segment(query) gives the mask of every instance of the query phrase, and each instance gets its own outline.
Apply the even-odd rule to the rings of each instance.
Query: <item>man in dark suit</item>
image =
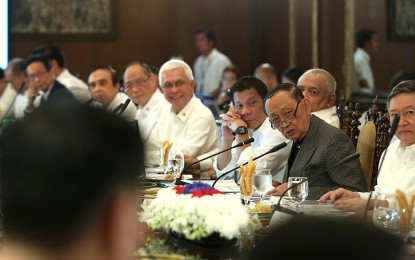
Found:
[[[35,109],[36,107],[45,103],[53,102],[58,101],[60,102],[64,100],[66,102],[76,102],[76,100],[72,93],[63,85],[57,81],[56,81],[51,69],[49,60],[45,57],[37,55],[33,55],[26,59],[26,71],[28,76],[29,82],[29,86],[27,92],[28,103],[25,109],[25,113],[29,113]]]
[[[353,154],[355,150],[351,141],[342,131],[328,124],[319,118],[311,114],[311,109],[310,100],[304,96],[298,86],[288,83],[284,83],[279,85],[270,91],[265,99],[265,108],[270,121],[273,128],[279,130],[285,137],[294,141],[284,176],[284,183],[278,186],[268,193],[272,195],[281,195],[287,187],[287,183],[288,177],[292,177],[303,176],[308,178],[309,188],[309,194],[308,199],[318,199],[321,195],[330,190],[340,187],[347,187],[347,189],[355,191],[366,191],[366,184],[359,160],[353,160],[340,166],[334,168],[326,172],[323,171],[334,165],[347,156]]]

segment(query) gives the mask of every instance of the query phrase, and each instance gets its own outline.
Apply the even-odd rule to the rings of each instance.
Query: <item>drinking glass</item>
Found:
[[[260,203],[262,202],[264,194],[272,185],[272,176],[270,172],[270,169],[262,169],[256,171],[253,177],[253,184],[255,188],[258,192],[260,196]]]
[[[389,231],[393,230],[397,231],[397,225],[396,221],[398,217],[398,207],[396,199],[394,194],[389,194],[378,192],[375,194],[374,207],[374,215],[376,218],[376,220],[381,222],[383,227]]]
[[[289,177],[288,182],[288,188],[295,186],[289,190],[288,189],[288,194],[289,198],[295,202],[297,208],[300,207],[300,203],[302,202],[307,198],[308,194],[308,184],[307,177]]]
[[[177,151],[170,151],[169,155],[168,156],[168,166],[167,164],[168,171],[170,171],[175,179],[179,176],[184,167],[185,161],[183,152]]]

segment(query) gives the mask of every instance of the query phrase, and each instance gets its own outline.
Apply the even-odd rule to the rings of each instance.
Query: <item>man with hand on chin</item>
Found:
[[[350,139],[343,131],[332,126],[316,116],[311,114],[311,104],[309,99],[305,97],[300,89],[297,85],[289,83],[284,83],[279,85],[270,91],[265,99],[265,109],[273,128],[279,130],[285,137],[294,141],[289,157],[286,169],[284,175],[284,183],[269,192],[272,195],[281,195],[287,188],[288,177],[308,177],[309,191],[308,199],[318,199],[321,195],[334,188],[344,187],[356,191],[366,191],[367,188],[360,161],[356,159],[339,166],[334,167],[338,162],[355,152],[354,147]],[[334,168],[327,171],[332,165]]]
[[[255,77],[247,76],[239,79],[230,89],[230,94],[235,109],[219,116],[223,119],[216,121],[222,124],[221,128],[222,132],[221,150],[227,149],[234,145],[247,139],[251,136],[254,138],[254,142],[250,144],[227,151],[217,156],[214,162],[214,169],[219,175],[232,169],[248,161],[251,157],[255,157],[265,153],[275,146],[287,140],[282,134],[272,129],[270,124],[264,111],[263,102],[268,90],[265,84],[259,79]],[[273,176],[273,186],[282,182],[284,170],[289,153],[290,148],[284,148],[277,152],[263,157],[257,160],[257,169],[270,169]],[[232,174],[225,176],[231,178]]]

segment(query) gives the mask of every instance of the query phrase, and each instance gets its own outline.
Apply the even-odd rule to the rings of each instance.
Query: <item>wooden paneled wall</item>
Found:
[[[66,54],[68,68],[74,73],[78,73],[85,81],[91,68],[97,65],[110,64],[122,74],[125,67],[131,61],[138,60],[160,66],[173,55],[182,55],[185,61],[192,65],[197,55],[194,45],[194,31],[201,27],[211,27],[216,31],[218,49],[228,55],[245,75],[251,75],[255,67],[261,63],[268,62],[274,65],[280,74],[289,64],[289,48],[296,48],[296,65],[306,68],[312,66],[312,53],[311,38],[312,0],[296,0],[296,35],[297,43],[294,47],[289,44],[289,0],[174,0],[116,0],[117,36],[114,40],[78,41],[59,40],[41,41],[34,39],[21,39],[11,36],[11,57],[27,57],[34,47],[47,42],[58,45]],[[370,26],[379,32],[380,40],[380,51],[372,60],[377,90],[386,91],[391,76],[400,69],[415,69],[415,43],[391,42],[387,40],[387,7],[386,0],[371,0],[355,1],[355,30]],[[344,83],[342,68],[344,63],[344,2],[350,0],[318,0],[318,17],[319,66],[329,71],[335,76],[340,90]]]

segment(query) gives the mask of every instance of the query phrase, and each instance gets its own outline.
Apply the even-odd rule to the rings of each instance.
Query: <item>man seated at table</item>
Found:
[[[154,131],[162,109],[170,109],[166,108],[170,105],[166,100],[160,90],[158,89],[157,78],[153,77],[149,66],[144,63],[136,61],[129,64],[124,73],[124,84],[125,90],[134,103],[138,105],[136,117],[139,127],[140,135],[145,146],[147,146],[151,132]],[[159,162],[159,150],[152,153],[147,153],[145,162],[146,166],[158,166]]]
[[[22,58],[14,58],[8,62],[8,66],[5,71],[6,80],[11,83],[13,88],[17,91],[22,83],[24,84],[23,88],[17,96],[12,109],[14,118],[20,118],[24,117],[24,110],[27,104],[28,100],[26,91],[28,87],[28,79],[25,68],[25,60]]]
[[[133,102],[129,102],[127,106],[124,111],[121,110],[122,108],[129,98],[125,93],[119,92],[120,85],[118,81],[118,77],[116,71],[112,67],[108,66],[99,66],[93,70],[90,74],[88,78],[88,85],[92,95],[94,101],[93,105],[105,108],[106,110],[111,111],[117,114],[120,114],[121,118],[122,118],[128,122],[135,120],[135,116],[137,111],[136,107]]]
[[[77,102],[75,98],[71,92],[63,85],[56,80],[51,70],[50,64],[49,60],[45,57],[37,55],[31,55],[26,60],[26,72],[29,79],[29,84],[28,88],[26,92],[28,97],[28,102],[26,107],[23,113],[27,114],[31,112],[37,107],[47,103],[54,102],[61,102],[63,99],[66,102]],[[41,96],[40,100],[41,101],[37,102],[39,96]]]
[[[87,84],[77,77],[69,72],[68,68],[66,66],[66,60],[63,51],[56,46],[48,44],[40,46],[33,50],[32,54],[37,54],[45,57],[49,59],[51,67],[51,71],[56,80],[67,87],[73,94],[80,103],[85,103],[89,101],[91,97]]]
[[[136,246],[137,226],[137,203],[135,193],[137,178],[143,168],[143,152],[141,142],[132,127],[116,116],[96,108],[69,104],[56,103],[44,105],[23,119],[4,128],[2,137],[1,190],[3,221],[3,228],[5,235],[2,246],[1,259],[41,259],[45,260],[66,259],[129,259]]]
[[[159,81],[165,98],[170,104],[168,107],[163,109],[158,120],[158,125],[152,133],[150,137],[149,148],[149,152],[154,151],[159,151],[162,142],[167,140],[173,143],[172,149],[176,151],[182,151],[185,155],[185,164],[187,165],[205,157],[208,153],[216,151],[219,147],[218,133],[217,126],[211,111],[197,98],[194,95],[194,89],[195,83],[191,68],[184,61],[178,60],[171,60],[163,64],[159,72]],[[212,160],[206,160],[199,164],[195,165],[195,168],[205,171],[212,167]],[[208,174],[215,174],[211,170]]]
[[[264,111],[264,106],[263,101],[268,91],[266,85],[259,78],[247,76],[239,79],[230,89],[230,95],[235,109],[221,115],[222,119],[216,121],[222,124],[221,129],[222,131],[221,150],[227,149],[234,145],[247,139],[250,137],[254,137],[254,142],[250,144],[230,150],[217,156],[214,163],[214,169],[219,175],[224,173],[248,161],[251,157],[255,157],[265,153],[275,146],[287,140],[282,134],[272,129],[269,121]],[[274,154],[271,154],[257,160],[257,169],[270,169],[274,182],[282,183],[284,171],[288,157],[290,149],[286,147]],[[234,174],[228,174],[226,178],[231,178]]]
[[[379,170],[377,181],[376,191],[389,194],[394,194],[397,188],[408,194],[415,194],[415,98],[415,80],[408,80],[400,83],[394,88],[389,95],[387,101],[391,123],[397,115],[401,117],[395,133],[397,140],[392,143],[383,154],[384,159]],[[334,203],[334,207],[347,211],[357,211],[364,210],[370,193],[359,193],[343,189],[339,189],[328,192],[319,199],[323,202],[329,200]],[[368,207],[373,210],[373,199]]]
[[[281,195],[287,187],[287,183],[288,177],[295,177],[302,176],[308,178],[309,190],[308,199],[319,199],[321,195],[334,188],[341,187],[347,188],[356,191],[366,191],[367,188],[360,161],[356,159],[325,172],[325,170],[334,165],[347,156],[353,154],[355,150],[350,138],[342,131],[330,125],[316,116],[311,114],[311,107],[310,100],[304,96],[298,86],[288,83],[284,83],[279,85],[270,91],[265,99],[265,109],[273,128],[279,130],[285,137],[294,141],[290,154],[284,176],[284,183],[278,186],[268,193],[272,195]]]
[[[339,119],[336,112],[336,82],[333,76],[327,71],[322,69],[317,68],[306,71],[298,80],[298,85],[302,91],[305,97],[307,97],[310,101],[312,114],[317,116],[335,127],[339,128],[340,124]]]

